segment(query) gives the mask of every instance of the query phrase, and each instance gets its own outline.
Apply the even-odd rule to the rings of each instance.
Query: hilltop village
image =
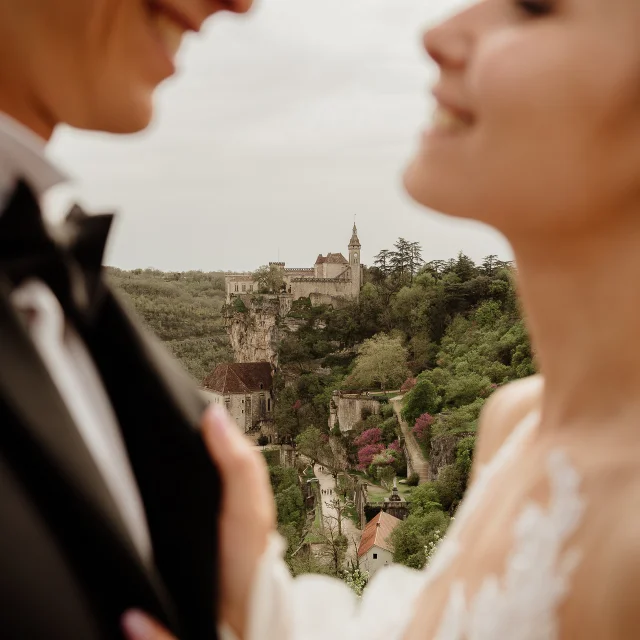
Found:
[[[281,262],[273,262],[250,273],[211,273],[111,272],[115,283],[200,384],[207,401],[227,406],[239,427],[268,461],[278,512],[278,528],[287,541],[287,560],[293,573],[316,572],[341,576],[358,593],[380,566],[394,562],[418,568],[428,563],[431,551],[446,530],[466,487],[473,457],[478,416],[484,402],[502,383],[534,373],[532,354],[515,295],[511,265],[490,255],[477,265],[463,254],[446,261],[423,261],[420,244],[400,238],[390,248],[380,250],[371,265],[363,264],[359,232],[354,226],[345,251],[319,254],[313,267],[291,268]]]

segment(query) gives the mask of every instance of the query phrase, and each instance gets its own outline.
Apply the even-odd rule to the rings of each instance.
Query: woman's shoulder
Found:
[[[477,442],[475,452],[475,469],[479,468],[491,460],[514,429],[525,416],[538,407],[542,393],[544,381],[541,375],[536,375],[508,383],[494,392],[486,402],[481,412],[479,420]]]

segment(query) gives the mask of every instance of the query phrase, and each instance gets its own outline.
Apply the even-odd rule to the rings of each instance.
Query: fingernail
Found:
[[[152,640],[155,629],[153,624],[145,614],[137,610],[129,610],[121,618],[123,628],[131,640]]]

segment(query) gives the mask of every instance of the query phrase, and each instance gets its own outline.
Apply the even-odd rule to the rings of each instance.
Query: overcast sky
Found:
[[[189,38],[180,57],[178,77],[165,84],[159,92],[157,116],[151,130],[125,139],[65,130],[58,132],[48,152],[74,179],[73,184],[57,189],[49,205],[59,211],[74,199],[93,210],[117,210],[118,216],[106,263],[123,268],[153,267],[165,270],[249,270],[278,258],[291,266],[312,266],[318,253],[346,251],[355,214],[365,263],[370,264],[375,254],[400,236],[421,242],[425,259],[450,258],[462,250],[476,260],[492,252],[509,259],[508,244],[494,232],[474,223],[454,221],[415,206],[402,192],[400,176],[432,108],[428,92],[436,74],[420,47],[420,31],[465,0],[256,0],[256,9],[247,17],[216,15],[201,35]]]

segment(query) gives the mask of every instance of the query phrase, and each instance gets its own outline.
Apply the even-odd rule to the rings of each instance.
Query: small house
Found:
[[[361,567],[365,570],[372,576],[382,567],[392,564],[393,560],[393,549],[390,538],[393,531],[401,520],[381,510],[365,527],[361,539],[358,551],[358,557]]]
[[[212,373],[203,381],[203,392],[209,401],[226,407],[234,420],[244,433],[259,429],[264,423],[271,422],[273,418],[273,374],[271,364],[267,362],[256,362],[252,363],[227,363],[218,365]]]

